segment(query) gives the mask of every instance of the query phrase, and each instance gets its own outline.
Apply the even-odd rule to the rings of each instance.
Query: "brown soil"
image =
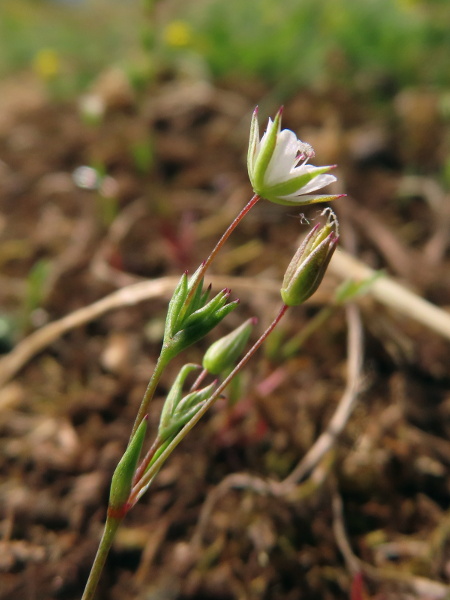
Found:
[[[98,590],[98,600],[165,599],[241,600],[434,599],[449,597],[450,401],[449,340],[365,297],[358,301],[364,329],[363,387],[351,417],[331,452],[286,495],[263,487],[261,481],[280,481],[287,477],[326,427],[346,387],[347,323],[345,308],[335,309],[323,328],[285,360],[282,348],[331,298],[337,281],[329,278],[315,301],[289,312],[280,333],[252,363],[242,381],[242,398],[235,406],[221,400],[171,457],[149,492],[126,519],[109,558]],[[250,113],[258,100],[253,91],[168,81],[137,95],[112,76],[96,90],[106,105],[105,118],[97,125],[84,122],[76,105],[51,102],[32,80],[3,84],[0,127],[0,244],[2,324],[13,323],[0,342],[5,353],[34,331],[129,284],[195,269],[251,194],[244,165]],[[80,599],[102,529],[111,475],[122,453],[160,346],[167,296],[111,311],[63,334],[30,357],[0,391],[0,548],[0,600]],[[359,99],[337,90],[325,95],[302,91],[287,104],[283,122],[316,148],[319,164],[338,163],[341,186],[350,195],[336,203],[342,225],[342,244],[374,268],[381,268],[441,308],[450,306],[449,203],[437,182],[448,148],[448,125],[439,118],[437,97],[414,91],[398,95],[385,117]],[[258,316],[260,330],[271,321],[279,305],[278,291],[258,290],[258,279],[279,281],[304,229],[298,209],[260,203],[239,227],[214,264],[213,273],[256,281],[253,293],[242,291],[240,307],[220,329],[222,334],[252,314]],[[154,433],[165,393],[183,360],[200,361],[206,341],[176,360],[165,373],[150,413],[150,430]],[[84,189],[74,182],[73,171],[84,164],[104,171],[96,189]],[[215,488],[232,473],[246,474],[237,486]],[[267,100],[259,112],[273,115],[276,106]],[[306,216],[316,218],[317,207],[307,207]],[[412,171],[421,176],[412,182],[404,177]]]

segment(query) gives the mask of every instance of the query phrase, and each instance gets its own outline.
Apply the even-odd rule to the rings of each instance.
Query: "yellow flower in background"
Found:
[[[37,52],[33,60],[33,70],[43,79],[51,79],[58,75],[61,69],[61,62],[58,53],[54,49],[48,48],[43,48]]]
[[[192,39],[192,30],[189,24],[183,21],[179,20],[177,21],[173,21],[167,25],[164,31],[164,38],[167,44],[174,47],[182,47],[187,46],[191,43]]]

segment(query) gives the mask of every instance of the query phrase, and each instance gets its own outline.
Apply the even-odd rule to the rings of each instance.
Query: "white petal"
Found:
[[[267,127],[258,145],[258,152],[259,150],[259,149],[265,142],[270,132],[273,127],[274,123],[271,118],[269,118]]]
[[[293,168],[295,164],[297,156],[298,142],[297,136],[292,131],[285,129],[280,132],[277,136],[277,140],[275,149],[265,175],[265,183],[268,185],[274,185],[283,182],[290,178],[290,172]]]
[[[259,133],[258,114],[258,110],[256,107],[252,116],[250,128],[249,145],[247,156],[247,160],[248,172],[251,180],[254,167],[255,158],[257,154],[259,143]]]
[[[338,179],[334,176],[329,174],[321,174],[314,178],[309,183],[305,185],[299,190],[298,190],[297,194],[306,194],[315,191],[324,187],[332,183]]]

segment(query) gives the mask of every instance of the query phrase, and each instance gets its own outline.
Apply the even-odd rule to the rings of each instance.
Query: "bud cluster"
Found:
[[[164,334],[163,350],[170,359],[188,347],[198,341],[206,335],[231,312],[236,308],[239,302],[238,300],[228,303],[231,290],[227,288],[218,293],[215,297],[208,301],[211,288],[203,289],[203,278],[198,278],[201,267],[188,279],[187,273],[183,274],[175,290],[169,305]]]
[[[205,400],[212,394],[216,385],[216,381],[202,389],[190,393],[183,397],[182,392],[185,381],[189,374],[198,368],[198,365],[192,364],[186,364],[180,371],[173,384],[165,401],[161,415],[158,431],[158,436],[161,442],[173,436],[196,414],[203,404]]]

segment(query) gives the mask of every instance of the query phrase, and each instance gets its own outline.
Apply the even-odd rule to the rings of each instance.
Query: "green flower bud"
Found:
[[[175,356],[183,350],[201,339],[206,335],[232,311],[236,308],[239,302],[238,300],[227,304],[231,291],[228,289],[224,289],[205,305],[186,317],[181,326],[181,329],[171,338],[165,342],[166,347],[165,351],[169,357]]]
[[[246,321],[232,332],[213,343],[206,352],[203,359],[203,367],[210,373],[217,375],[221,374],[228,369],[233,367],[237,359],[243,351],[247,343],[256,320],[254,317]]]
[[[203,266],[203,262],[188,280],[185,297],[179,311],[176,323],[177,330],[181,329],[187,318],[194,312],[206,304],[210,291],[210,287],[205,291],[203,291],[203,284],[204,278],[200,276]],[[191,298],[187,302],[187,299],[193,288],[196,288]]]
[[[187,376],[198,365],[185,365],[181,370],[174,383],[165,402],[158,430],[158,438],[163,442],[177,434],[186,423],[196,414],[203,404],[206,399],[212,394],[217,382],[215,382],[204,388],[190,393],[181,399],[182,391],[182,386]]]
[[[111,483],[109,503],[109,509],[116,512],[124,509],[132,488],[133,479],[146,434],[148,417],[145,417],[140,424],[117,466],[113,475]]]
[[[167,316],[166,319],[164,340],[169,339],[177,332],[177,327],[179,319],[180,311],[187,296],[188,292],[188,278],[186,273],[183,274],[175,290],[169,303]]]
[[[199,368],[199,365],[191,364],[185,364],[182,368],[176,378],[166,398],[161,414],[159,427],[164,429],[169,425],[176,409],[182,397],[182,389],[188,375]]]
[[[305,301],[316,291],[322,280],[332,256],[336,248],[339,239],[338,232],[338,223],[335,215],[329,208],[322,213],[329,212],[327,223],[323,226],[316,225],[306,237],[291,261],[285,274],[281,290],[281,295],[284,303],[289,306],[299,305]]]
[[[204,306],[206,304],[210,291],[210,287],[203,291],[203,277],[200,281],[199,278],[203,263],[192,276],[188,278],[187,271],[183,274],[173,294],[169,304],[165,327],[164,342],[173,337],[183,326],[187,318],[193,313]],[[195,291],[191,298],[187,301],[189,294],[195,285]]]
[[[202,267],[202,266],[188,279],[185,272],[179,282],[170,301],[166,320],[163,344],[163,351],[169,360],[180,352],[203,337],[212,329],[230,312],[236,308],[238,301],[227,304],[231,291],[227,289],[223,290],[208,302],[210,287],[203,291],[203,278],[199,279]],[[196,288],[191,297],[189,296],[193,288]]]

